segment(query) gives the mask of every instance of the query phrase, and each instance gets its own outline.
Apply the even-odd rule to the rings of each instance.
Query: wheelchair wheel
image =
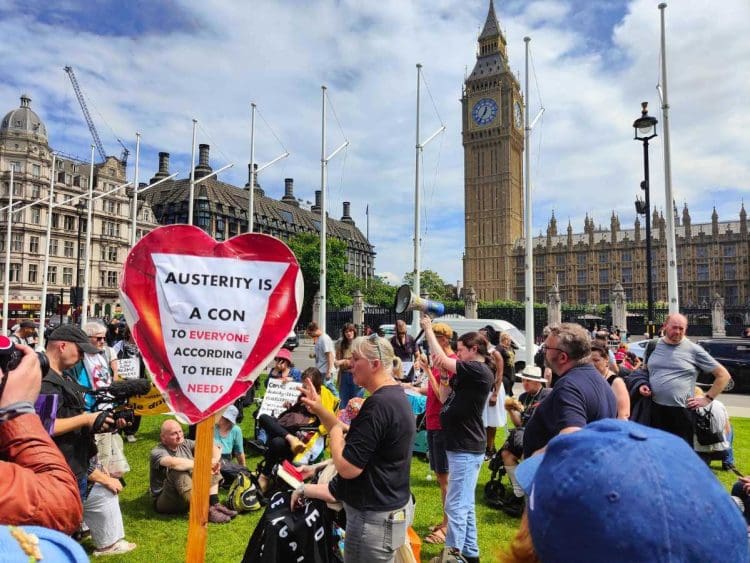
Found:
[[[503,506],[506,493],[505,487],[500,480],[490,480],[485,484],[484,491],[484,497],[487,504],[493,507],[499,508]]]

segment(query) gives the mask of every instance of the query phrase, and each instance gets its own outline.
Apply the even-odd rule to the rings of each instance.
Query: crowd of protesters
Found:
[[[346,516],[344,561],[392,561],[406,540],[416,510],[410,482],[411,459],[417,430],[411,394],[423,398],[429,461],[440,489],[442,508],[423,541],[444,546],[435,562],[480,561],[475,496],[482,463],[497,457],[511,484],[497,505],[511,517],[521,517],[518,533],[501,557],[506,561],[635,560],[748,560],[746,512],[750,514],[750,477],[741,477],[729,496],[706,466],[719,459],[723,469],[734,469],[733,430],[725,407],[717,398],[730,381],[728,371],[686,336],[688,319],[677,314],[668,316],[661,336],[638,359],[616,335],[589,331],[571,322],[546,327],[538,355],[518,376],[524,392],[514,397],[514,347],[509,335],[498,333],[491,327],[457,336],[448,324],[421,317],[426,352],[399,321],[392,339],[373,334],[358,337],[355,325],[346,324],[335,342],[312,322],[305,333],[314,342],[309,369],[296,368],[290,350],[278,350],[267,377],[300,386],[300,398],[276,416],[260,415],[256,421],[266,440],[264,460],[256,471],[248,467],[241,428],[242,402],[216,414],[208,522],[229,523],[239,513],[219,500],[219,485],[252,474],[261,495],[268,490],[277,468],[286,460],[300,464],[305,478],[318,466],[301,465],[313,442],[325,443],[330,460],[324,465],[333,477],[326,484],[302,485],[293,491],[291,508],[314,498],[339,505]],[[41,526],[80,538],[90,534],[95,556],[128,553],[138,546],[127,540],[118,498],[129,467],[123,441],[136,441],[137,420],[125,424],[93,397],[119,378],[119,360],[137,360],[136,376],[147,376],[140,355],[125,323],[118,319],[111,323],[89,322],[81,328],[65,324],[48,333],[43,344],[33,323],[20,323],[10,338],[24,355],[20,366],[4,376],[0,407],[1,525]],[[150,489],[154,511],[184,515],[191,501],[195,442],[186,438],[178,421],[166,419],[150,458]],[[40,391],[57,397],[49,429],[44,427],[33,406]],[[42,379],[39,361],[29,346],[45,346],[49,369]],[[699,374],[709,372],[714,380],[706,391],[695,385]],[[696,419],[706,418],[713,443],[698,432]],[[643,514],[657,505],[662,514],[643,526]],[[497,428],[504,429],[511,423],[502,445],[496,443]],[[700,534],[706,541],[698,546],[688,534]],[[698,486],[701,494],[681,494]]]

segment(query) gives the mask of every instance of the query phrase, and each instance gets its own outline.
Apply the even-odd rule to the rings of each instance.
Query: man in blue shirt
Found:
[[[610,386],[597,370],[590,364],[590,354],[591,350],[589,333],[581,326],[571,322],[552,326],[543,346],[545,357],[545,362],[560,378],[550,394],[537,408],[528,423],[524,435],[524,457],[528,457],[545,446],[554,436],[579,430],[588,423],[605,418],[615,418],[617,413],[616,401]]]

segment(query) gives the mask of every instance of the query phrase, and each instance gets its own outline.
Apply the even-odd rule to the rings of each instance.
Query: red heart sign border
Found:
[[[196,423],[232,403],[250,388],[263,367],[274,357],[295,325],[300,314],[303,289],[301,270],[295,256],[286,244],[277,238],[264,234],[246,233],[222,242],[216,241],[198,227],[187,225],[171,225],[157,228],[146,235],[135,245],[128,255],[121,280],[120,291],[125,312],[132,334],[156,385],[173,411],[181,415],[191,423]],[[248,351],[245,362],[236,378],[226,393],[205,410],[201,410],[186,396],[173,372],[164,342],[156,285],[156,269],[152,257],[154,253],[206,257],[233,258],[239,260],[289,263],[289,266],[269,298],[267,313],[254,347]]]

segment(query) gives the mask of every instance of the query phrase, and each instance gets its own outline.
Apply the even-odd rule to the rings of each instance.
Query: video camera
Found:
[[[131,380],[115,381],[109,386],[93,391],[88,392],[94,397],[93,411],[101,411],[112,417],[115,421],[114,428],[116,429],[122,426],[117,421],[123,420],[126,426],[134,424],[135,416],[134,409],[128,403],[132,397],[146,394],[150,391],[151,385],[150,381],[146,379],[129,379]]]
[[[21,361],[24,354],[16,348],[14,342],[9,338],[5,336],[0,336],[0,367],[3,377],[0,383],[0,398],[5,386],[5,381],[9,372],[17,368]],[[49,369],[49,362],[47,356],[42,352],[36,352],[40,365],[41,377],[43,378],[47,373]]]

